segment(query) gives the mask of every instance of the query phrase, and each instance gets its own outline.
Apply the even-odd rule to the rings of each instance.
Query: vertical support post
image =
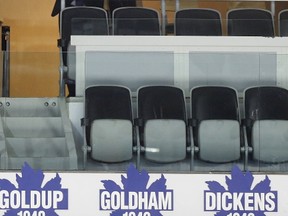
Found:
[[[180,1],[179,0],[175,0],[175,12],[179,11],[180,7]]]
[[[275,17],[275,1],[271,1],[271,12],[273,17]]]
[[[61,64],[59,68],[60,75],[58,76],[60,76],[59,85],[59,96],[61,97],[65,97],[66,93],[65,89],[64,74],[64,67],[62,63]],[[61,54],[62,54],[60,50],[60,59],[62,58]]]
[[[59,85],[59,96],[61,97],[65,97],[66,94],[65,91],[64,72],[64,67],[63,63],[62,54],[61,45],[60,47],[60,65],[59,70],[60,74]],[[62,22],[61,18],[62,20],[61,13],[64,8],[65,10],[65,0],[61,0],[61,10],[59,16],[60,24],[59,22],[60,28],[60,34],[62,37],[61,28]]]
[[[165,35],[166,33],[167,15],[166,17],[166,0],[161,0],[161,6],[162,22],[162,34]]]
[[[10,95],[10,27],[8,26],[2,26],[2,42],[3,60],[3,71],[2,90],[2,96],[5,97],[9,97]]]
[[[65,7],[65,0],[61,0],[61,12]]]

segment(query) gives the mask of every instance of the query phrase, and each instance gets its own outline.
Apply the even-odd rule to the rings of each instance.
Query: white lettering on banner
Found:
[[[205,191],[205,211],[266,211],[270,212],[275,210],[276,206],[276,201],[277,197],[276,192],[262,193],[257,193],[249,192],[245,193],[241,192],[242,193],[219,192],[213,193],[215,192]]]
[[[147,192],[149,191],[141,192],[136,192],[132,191],[130,192],[120,191],[115,191],[111,192],[102,190],[100,193],[100,209],[103,210],[119,210],[117,209],[126,210],[173,210],[172,199],[173,196],[172,191],[160,192]]]
[[[46,215],[45,211],[39,210],[41,211],[35,211],[31,212],[27,210],[23,211],[21,211],[17,213],[17,216],[46,216]]]
[[[0,209],[37,209],[41,208],[46,209],[56,209],[58,208],[58,204],[63,200],[64,196],[62,191],[37,191],[33,190],[29,191],[24,191],[14,190],[12,191],[0,190]]]

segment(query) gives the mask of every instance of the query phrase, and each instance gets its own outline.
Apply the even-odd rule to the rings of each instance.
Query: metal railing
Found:
[[[5,97],[9,97],[10,93],[10,27],[8,26],[2,26],[2,42],[3,60],[3,71],[2,90],[2,96]]]

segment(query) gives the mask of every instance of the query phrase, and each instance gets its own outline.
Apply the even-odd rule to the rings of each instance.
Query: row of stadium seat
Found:
[[[130,160],[136,154],[139,158],[142,154],[146,160],[158,163],[169,163],[184,160],[191,157],[192,162],[196,157],[203,161],[211,163],[229,163],[234,161],[243,160],[246,165],[249,159],[266,163],[282,163],[288,161],[288,139],[287,135],[288,125],[288,90],[274,86],[263,86],[247,88],[244,92],[244,119],[241,118],[237,91],[233,88],[221,86],[204,86],[193,88],[190,95],[190,114],[188,119],[186,111],[187,104],[182,89],[173,86],[145,86],[137,90],[137,119],[133,111],[130,89],[120,86],[91,86],[85,90],[85,116],[82,120],[82,124],[85,128],[84,153],[86,163],[88,153],[93,160],[106,163],[115,163]]]
[[[75,34],[85,35],[89,34],[98,35],[161,35],[160,20],[158,12],[154,9],[139,7],[124,7],[114,10],[112,16],[112,32],[109,31],[109,24],[107,12],[104,9],[95,7],[75,7],[64,9],[61,14],[62,34],[66,35]],[[268,10],[252,8],[242,8],[240,9],[233,9],[227,12],[227,34],[233,36],[262,36],[275,37],[274,20],[272,13]],[[211,35],[216,36],[222,35],[222,21],[220,12],[214,9],[202,8],[191,8],[189,9],[181,9],[175,13],[175,35],[196,35],[207,36]],[[288,22],[288,10],[284,10],[279,13],[279,36],[288,36],[287,24]]]
[[[62,55],[63,77],[64,81],[68,86],[69,92],[69,96],[75,96],[75,80],[69,76],[69,70],[67,62],[67,52],[70,53],[69,47],[71,35],[110,35],[107,13],[104,9],[95,7],[71,7],[63,10],[61,14],[61,19],[60,34],[61,38],[58,42]],[[152,9],[136,7],[122,7],[113,11],[112,20],[112,34],[117,35],[161,35],[161,30],[158,12]],[[239,36],[265,36],[274,37],[274,22],[270,11],[259,9],[235,9],[228,12],[228,35]],[[184,9],[176,12],[175,25],[175,35],[182,35],[218,36],[222,35],[222,20],[218,11],[209,9]],[[280,12],[280,36],[288,36],[288,10]]]

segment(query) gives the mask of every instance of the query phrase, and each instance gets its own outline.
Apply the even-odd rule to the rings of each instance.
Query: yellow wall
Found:
[[[0,0],[0,16],[3,20],[5,25],[11,26],[11,84],[10,95],[13,97],[51,97],[58,96],[59,92],[59,74],[58,70],[59,64],[59,52],[56,41],[59,37],[58,28],[58,17],[52,17],[50,16],[55,0]],[[181,0],[182,6],[189,7],[208,7],[220,10],[224,19],[227,10],[236,7],[237,3],[233,2],[228,3],[223,1],[201,1],[197,2],[190,0]],[[173,21],[175,0],[167,0],[167,11],[169,22]],[[160,0],[143,0],[143,6],[154,8],[160,11]],[[284,8],[288,8],[288,2],[278,2],[276,6],[276,12]]]
[[[11,50],[11,70],[10,95],[13,97],[47,97],[58,96],[58,79],[59,52],[57,47],[58,29],[58,17],[51,18],[50,14],[55,0],[0,0],[0,15],[4,22],[4,25],[10,26],[11,36],[10,42]]]

